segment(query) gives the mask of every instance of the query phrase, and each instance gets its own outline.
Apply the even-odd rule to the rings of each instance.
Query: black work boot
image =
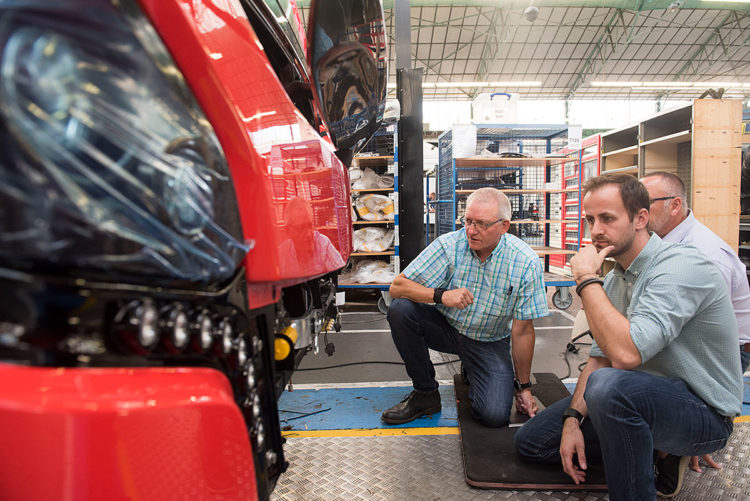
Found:
[[[401,424],[413,421],[419,417],[425,415],[430,415],[441,411],[441,401],[439,391],[435,390],[430,392],[421,392],[414,390],[400,403],[384,411],[381,417],[383,421],[389,424]]]
[[[655,465],[655,485],[658,497],[669,498],[676,496],[680,492],[686,471],[690,460],[690,456],[683,456],[683,457],[667,454],[666,457],[656,460]]]

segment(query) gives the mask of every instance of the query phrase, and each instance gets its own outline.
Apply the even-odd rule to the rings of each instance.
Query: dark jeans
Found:
[[[655,449],[681,456],[700,455],[713,452],[725,446],[733,428],[732,419],[720,415],[690,391],[682,381],[660,377],[637,371],[603,368],[593,372],[589,377],[584,396],[589,416],[582,425],[587,463],[603,460],[610,498],[614,501],[655,499],[656,494],[653,477],[653,453]],[[570,405],[570,396],[550,406],[524,425],[515,435],[515,446],[525,460],[548,463],[561,463],[559,449],[562,430],[562,413]]]
[[[744,376],[744,374],[750,366],[750,352],[745,351],[741,348],[740,354],[741,360],[741,367],[742,373]]]
[[[405,363],[407,372],[416,391],[432,391],[438,388],[434,367],[430,359],[428,349],[458,355],[467,371],[470,385],[469,392],[474,417],[486,426],[495,427],[502,426],[508,422],[514,395],[513,383],[514,373],[508,338],[493,342],[476,341],[460,334],[433,305],[417,303],[407,299],[400,298],[392,301],[387,316],[395,345]]]

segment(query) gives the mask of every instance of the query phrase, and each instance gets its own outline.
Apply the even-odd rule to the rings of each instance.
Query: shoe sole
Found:
[[[423,411],[421,413],[410,418],[400,420],[391,418],[386,418],[385,416],[381,416],[382,421],[388,424],[402,424],[410,422],[422,417],[425,417],[437,413],[441,411],[441,405],[436,407],[430,408]]]
[[[663,494],[657,490],[657,496],[663,498],[671,498],[676,496],[680,493],[687,469],[688,464],[692,456],[684,456],[680,458],[679,467],[679,471],[677,485],[675,491],[669,494]]]

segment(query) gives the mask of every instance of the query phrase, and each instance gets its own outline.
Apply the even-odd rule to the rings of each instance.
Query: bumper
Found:
[[[0,364],[0,485],[0,499],[257,499],[255,470],[252,452],[244,420],[234,400],[229,383],[221,373],[210,369],[159,368],[67,369],[37,368]]]

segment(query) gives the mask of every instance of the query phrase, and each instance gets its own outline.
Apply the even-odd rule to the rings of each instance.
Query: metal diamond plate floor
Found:
[[[281,478],[272,496],[273,500],[331,501],[336,500],[479,500],[498,499],[527,500],[584,500],[609,499],[606,493],[589,492],[516,491],[482,490],[470,488],[464,480],[459,439],[457,435],[429,436],[289,438],[284,450],[291,467]],[[734,432],[727,447],[712,456],[724,467],[720,470],[705,469],[703,474],[688,471],[682,491],[674,500],[750,500],[750,423],[736,423]]]
[[[521,491],[481,490],[469,487],[465,482],[452,386],[453,376],[460,368],[453,355],[431,353],[443,396],[443,411],[431,419],[421,419],[395,428],[385,425],[380,420],[380,414],[411,390],[411,384],[392,341],[386,317],[378,312],[376,304],[379,294],[361,292],[357,303],[348,303],[342,316],[343,331],[328,336],[336,346],[334,357],[308,355],[293,376],[295,390],[284,392],[279,401],[280,415],[287,439],[284,451],[290,467],[281,477],[272,496],[273,501],[400,500],[586,500],[609,499],[605,492]],[[718,471],[703,466],[704,473],[688,472],[683,490],[675,500],[715,500],[750,501],[750,405],[746,405],[728,446],[712,456],[724,467]],[[580,353],[569,353],[567,347],[579,301],[574,297],[574,305],[567,311],[553,310],[551,316],[535,321],[536,341],[532,372],[553,372],[566,381],[570,391],[589,352],[583,340],[579,343]],[[745,401],[750,400],[750,377],[745,377]]]

